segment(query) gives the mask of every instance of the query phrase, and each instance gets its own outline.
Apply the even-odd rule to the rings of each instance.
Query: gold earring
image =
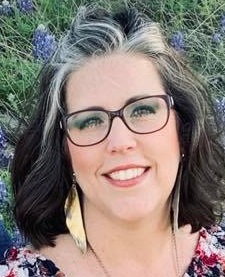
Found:
[[[76,186],[77,187],[75,174],[73,172],[73,184],[70,192],[67,198],[65,203],[66,223],[69,230],[78,248],[84,253],[86,253],[87,249],[86,233],[85,232],[83,221],[79,197]]]
[[[174,233],[178,232],[179,227],[178,224],[179,216],[179,212],[180,194],[181,180],[183,168],[183,166],[182,161],[179,165],[176,181],[176,185],[175,190],[173,196],[172,202],[173,220],[173,229]],[[182,157],[184,157],[183,154]]]

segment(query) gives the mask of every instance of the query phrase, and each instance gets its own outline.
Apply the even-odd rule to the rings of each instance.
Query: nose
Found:
[[[135,139],[136,134],[129,130],[122,120],[119,118],[114,118],[110,132],[107,138],[107,151],[110,153],[125,153],[134,149],[135,149],[136,145],[137,145],[136,138]]]

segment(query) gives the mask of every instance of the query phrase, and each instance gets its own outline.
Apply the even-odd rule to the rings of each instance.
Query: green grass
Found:
[[[9,232],[10,233],[12,233],[15,226],[14,219],[12,211],[13,207],[12,188],[10,184],[10,175],[9,171],[0,169],[0,181],[5,183],[7,187],[8,193],[9,194],[8,201],[4,201],[4,202],[0,200],[0,219],[3,220],[6,228]]]

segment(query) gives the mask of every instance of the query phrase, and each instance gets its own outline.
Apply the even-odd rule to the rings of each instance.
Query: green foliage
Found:
[[[9,171],[5,170],[0,170],[0,181],[7,185],[6,186],[8,194],[7,201],[2,201],[2,199],[0,199],[0,219],[2,219],[7,230],[11,233],[12,233],[14,228],[15,228],[15,224],[12,211],[13,205],[12,188],[10,184],[10,175]]]
[[[13,108],[14,110],[19,112],[19,109],[23,107],[24,104],[33,94],[32,90],[35,79],[35,73],[37,73],[39,69],[39,65],[28,59],[23,59],[18,56],[9,55],[6,57],[2,55],[0,58],[0,67],[5,69],[0,71],[1,88],[0,93],[0,98],[4,100],[4,104],[5,104],[7,108]]]

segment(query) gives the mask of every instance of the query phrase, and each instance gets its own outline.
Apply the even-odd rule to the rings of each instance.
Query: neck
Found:
[[[170,216],[168,212],[168,207],[165,207],[164,211],[148,218],[144,218],[134,221],[124,221],[120,219],[111,218],[101,212],[97,212],[95,208],[90,205],[84,205],[84,210],[85,226],[89,242],[98,253],[104,253],[104,255],[110,259],[118,260],[122,257],[127,257],[128,262],[132,260],[145,262],[143,257],[146,257],[146,261],[153,260],[162,252],[162,249],[166,249],[166,244],[170,249],[171,241],[171,231]]]
[[[84,211],[85,224],[88,242],[89,242],[89,257],[95,259],[95,266],[101,270],[104,275],[109,277],[114,276],[119,276],[123,277],[132,276],[181,276],[180,271],[180,263],[178,255],[176,238],[172,232],[172,228],[170,221],[169,214],[163,213],[159,215],[132,222],[128,222],[111,218],[103,214],[99,215],[94,212],[94,207],[87,205]],[[162,264],[166,264],[166,267],[162,267]],[[168,211],[168,206],[165,210]]]

